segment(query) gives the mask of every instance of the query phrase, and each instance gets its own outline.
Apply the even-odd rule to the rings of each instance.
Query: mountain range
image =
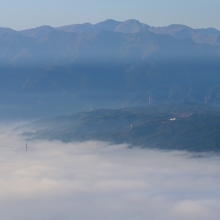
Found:
[[[52,31],[56,31],[80,33],[86,33],[86,34],[101,30],[118,32],[125,33],[136,33],[142,31],[149,31],[153,33],[160,34],[168,34],[179,39],[189,38],[193,40],[197,43],[204,43],[214,45],[220,45],[220,31],[214,28],[208,28],[194,29],[189,27],[185,25],[173,24],[168,26],[162,27],[155,27],[139,22],[138,20],[132,19],[122,22],[116,21],[112,19],[108,19],[108,20],[94,24],[89,23],[68,25],[60,27],[43,26],[31,29],[24,30],[16,32],[25,36],[37,38],[40,38]],[[5,31],[12,33],[16,31],[8,28],[6,29],[0,29],[0,32]]]
[[[67,114],[83,110],[102,108],[117,108],[124,106],[148,105],[150,99],[152,104],[192,101],[214,105],[220,105],[220,31],[213,28],[201,29],[195,29],[182,25],[171,25],[167,27],[152,27],[135,20],[120,22],[110,19],[93,25],[89,23],[71,25],[60,27],[43,26],[27,30],[17,31],[7,28],[0,28],[0,117],[27,117]]]

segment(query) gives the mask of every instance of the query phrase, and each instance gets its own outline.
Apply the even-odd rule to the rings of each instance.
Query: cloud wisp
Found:
[[[202,220],[210,219],[215,220],[219,219],[220,197],[220,157],[216,155],[194,155],[188,152],[170,151],[148,150],[136,148],[128,149],[126,145],[111,145],[107,143],[93,141],[81,143],[64,143],[56,141],[36,141],[28,142],[28,152],[24,148],[24,140],[15,134],[1,131],[0,138],[0,175],[0,218],[6,220],[37,219],[44,220],[73,219],[82,220],[86,219],[95,220],[103,219],[108,220],[116,219],[121,220],[133,219],[172,220],[176,219],[183,220],[187,219]]]

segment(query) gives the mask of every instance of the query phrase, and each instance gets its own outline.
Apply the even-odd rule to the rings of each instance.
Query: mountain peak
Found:
[[[145,30],[149,30],[150,26],[147,25],[139,22],[140,21],[133,19],[129,19],[131,20],[128,20],[119,24],[115,30],[115,31],[119,32],[128,33],[137,33],[137,32]]]
[[[96,26],[101,29],[109,31],[114,31],[115,29],[121,22],[113,20],[114,19],[108,19],[102,22],[97,23]]]
[[[2,32],[15,33],[16,31],[10,28],[8,28],[0,27],[0,34]]]
[[[42,26],[34,28],[21,31],[20,32],[22,35],[35,38],[40,38],[44,36],[50,32],[52,31],[56,31],[55,29],[50,26],[46,25],[45,25],[43,26]]]

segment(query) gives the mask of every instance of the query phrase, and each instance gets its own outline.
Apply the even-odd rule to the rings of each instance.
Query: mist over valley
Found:
[[[5,126],[0,129],[1,152],[0,159],[1,166],[0,185],[0,214],[3,219],[11,220],[16,219],[40,219],[44,220],[61,219],[113,219],[143,219],[148,218],[157,220],[162,219],[172,220],[176,219],[185,220],[192,217],[197,220],[210,218],[214,220],[219,219],[219,212],[220,198],[218,193],[219,189],[219,155],[211,153],[190,153],[186,151],[164,151],[135,148],[129,148],[126,144],[114,145],[103,142],[94,141],[63,143],[59,141],[31,140],[27,142],[14,130],[15,126]],[[25,141],[27,145],[27,151],[25,151]]]

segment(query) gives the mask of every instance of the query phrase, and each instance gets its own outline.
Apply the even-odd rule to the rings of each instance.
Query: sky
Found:
[[[120,21],[124,21],[130,19],[136,19],[143,23],[153,26],[166,26],[172,24],[183,24],[195,28],[202,28],[213,27],[220,30],[220,15],[219,11],[220,5],[220,0],[148,0],[85,0],[40,0],[36,1],[24,0],[0,0],[0,27],[9,27],[16,30],[21,30],[44,25],[49,25],[55,27],[72,24],[89,22],[93,24],[108,19],[112,19]]]
[[[205,220],[210,219],[219,220],[220,198],[220,160],[219,155],[205,154],[195,154],[178,151],[161,151],[136,148],[128,149],[126,144],[120,145],[111,145],[107,143],[94,141],[78,143],[64,143],[56,141],[28,141],[28,151],[24,147],[25,140],[13,131],[13,127],[7,129],[4,125],[0,130],[0,165],[0,215],[3,220],[21,220],[26,219],[39,220],[49,220],[72,219],[83,220],[87,219],[94,220],[110,220],[114,219],[127,220],[144,220],[148,219],[155,220]]]

